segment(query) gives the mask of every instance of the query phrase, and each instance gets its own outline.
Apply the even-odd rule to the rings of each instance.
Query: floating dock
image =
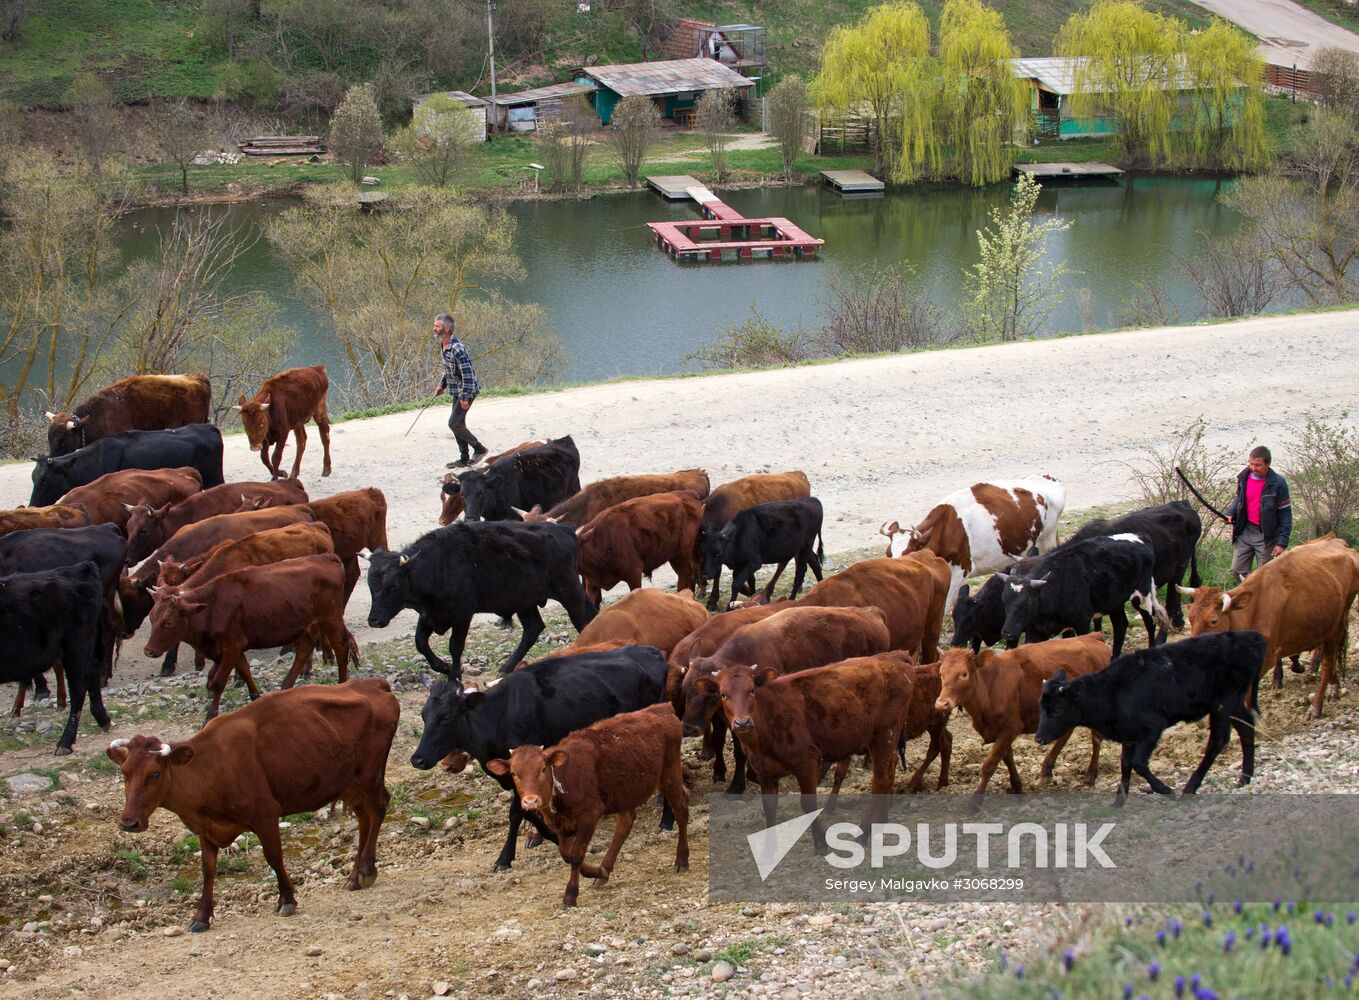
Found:
[[[678,176],[648,178],[648,183],[668,199],[690,198],[699,205],[703,219],[648,223],[658,246],[680,261],[732,261],[762,259],[790,259],[811,258],[825,241],[811,236],[784,217],[747,218],[723,202],[718,197],[692,177]],[[681,181],[689,182],[681,194],[677,193]]]
[[[1026,173],[1038,180],[1059,179],[1115,179],[1125,172],[1121,169],[1109,164],[1099,162],[1081,163],[1056,163],[1016,164],[1013,168],[1015,173]]]
[[[843,194],[876,194],[885,192],[885,183],[864,171],[856,170],[827,170],[819,172],[823,182]]]
[[[701,186],[697,179],[688,175],[665,175],[647,177],[646,182],[650,187],[667,200],[683,200],[690,197],[688,189]]]

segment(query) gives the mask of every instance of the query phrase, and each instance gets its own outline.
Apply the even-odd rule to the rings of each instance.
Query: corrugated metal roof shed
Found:
[[[509,93],[501,93],[492,99],[486,99],[499,106],[508,107],[580,94],[590,93],[597,89],[594,84],[574,82],[564,82],[534,89]]]
[[[614,91],[621,97],[643,95],[647,96],[730,88],[751,88],[756,83],[716,60],[705,58],[693,58],[655,62],[583,67],[579,73]]]
[[[417,105],[430,98],[437,96],[443,96],[456,101],[470,108],[477,107],[484,107],[488,102],[484,99],[459,90],[453,90],[428,93],[417,95],[411,99],[412,105]]]
[[[1016,77],[1033,80],[1040,88],[1063,96],[1072,94],[1076,90],[1074,81],[1077,69],[1088,60],[1084,57],[1041,57],[1037,58],[1019,58],[1011,60]],[[1191,84],[1182,68],[1174,85],[1176,89],[1189,89]]]

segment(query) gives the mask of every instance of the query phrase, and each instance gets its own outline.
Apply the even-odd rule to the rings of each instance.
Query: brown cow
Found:
[[[67,454],[99,439],[132,430],[166,430],[192,424],[209,422],[211,387],[207,374],[186,375],[138,375],[127,378],[99,390],[77,407],[74,412],[47,412],[49,452],[52,456]]]
[[[692,633],[707,620],[708,616],[703,606],[693,599],[693,592],[687,590],[672,594],[653,588],[634,590],[603,609],[579,634],[573,646],[577,647],[617,639],[657,647],[667,658],[677,644]]]
[[[709,496],[710,482],[706,471],[698,469],[690,469],[668,474],[649,474],[613,477],[589,484],[545,513],[538,506],[519,513],[525,521],[552,521],[577,526],[584,525],[608,508],[638,497],[676,491],[691,491],[702,501]]]
[[[66,528],[87,526],[91,523],[88,512],[83,508],[59,503],[47,506],[35,507],[23,507],[5,510],[0,510],[0,537],[16,531],[37,528]]]
[[[820,666],[854,656],[869,655],[891,649],[890,636],[883,614],[878,608],[840,607],[814,608],[791,607],[739,628],[710,656],[693,658],[680,686],[684,703],[682,716],[687,736],[701,736],[710,724],[715,723],[720,705],[714,678],[728,664],[769,666],[784,674]],[[728,794],[739,794],[745,790],[745,754],[738,741],[733,747],[735,768]],[[722,754],[723,726],[714,724],[712,752]]]
[[[1111,663],[1111,653],[1100,632],[1081,636],[1028,644],[1000,653],[987,648],[975,653],[964,647],[949,648],[940,662],[941,692],[935,707],[944,712],[959,706],[966,711],[978,735],[991,747],[981,769],[981,779],[974,795],[974,804],[983,795],[995,769],[1003,759],[1007,767],[1012,792],[1022,792],[1022,783],[1013,758],[1012,744],[1020,734],[1037,732],[1042,683],[1064,668],[1071,677],[1096,672]],[[1042,762],[1040,776],[1050,779],[1056,758],[1072,733],[1068,732],[1055,741]],[[1083,783],[1092,786],[1098,776],[1100,737],[1091,730],[1092,753]]]
[[[696,565],[700,568],[700,585],[704,582],[701,577],[702,562],[700,548],[708,539],[714,539],[736,514],[758,504],[770,501],[810,497],[810,485],[806,474],[800,470],[787,472],[749,475],[720,485],[704,500],[703,514],[695,550]],[[720,567],[717,576],[710,584],[715,587],[720,586]]]
[[[244,537],[265,530],[301,523],[310,523],[317,518],[307,506],[292,505],[264,510],[219,515],[185,526],[149,557],[130,575],[124,575],[119,582],[119,597],[123,610],[125,639],[133,634],[151,611],[153,600],[151,589],[156,581],[161,564],[168,558],[181,564],[206,553],[220,542]],[[176,658],[172,650],[162,668],[162,676],[170,676],[174,673]]]
[[[358,554],[366,549],[370,551],[388,548],[386,529],[387,502],[381,490],[372,487],[338,494],[307,502],[318,519],[329,527],[334,544],[334,552],[345,563],[346,575],[345,595],[346,605],[360,574]],[[249,498],[242,506],[240,510],[261,509],[268,505],[264,497]]]
[[[913,676],[898,656],[861,656],[785,675],[775,666],[727,663],[715,677],[702,682],[720,691],[723,709],[732,729],[759,776],[766,826],[776,824],[779,778],[792,775],[798,783],[803,813],[817,809],[816,786],[827,764],[867,752],[872,762],[871,795],[880,796],[892,794],[897,751],[912,701]],[[813,839],[824,854],[824,830],[813,824]],[[869,814],[880,813],[882,800],[875,800]]]
[[[281,816],[315,810],[340,799],[357,818],[359,832],[355,862],[346,885],[351,890],[369,888],[376,879],[376,843],[390,798],[385,786],[385,769],[401,709],[386,679],[377,676],[331,687],[312,686],[271,694],[211,722],[186,740],[171,744],[155,737],[140,736],[113,741],[106,754],[123,770],[126,804],[119,820],[122,831],[145,832],[152,812],[162,807],[176,814],[201,843],[203,890],[189,931],[207,931],[214,912],[214,888],[218,854],[246,830],[255,834],[278,881],[280,897],[274,911],[288,917],[296,911],[295,891],[285,869],[279,825]]]
[[[130,469],[107,473],[87,485],[71,490],[58,502],[84,507],[92,524],[115,523],[125,531],[129,518],[138,505],[156,508],[174,504],[202,491],[202,474],[191,466],[175,469],[150,470]]]
[[[328,377],[324,365],[288,369],[269,378],[249,402],[242,394],[234,410],[240,415],[251,449],[259,451],[261,459],[273,478],[281,478],[280,464],[289,431],[295,436],[296,454],[289,478],[297,478],[306,443],[305,423],[309,420],[315,420],[323,445],[323,478],[332,474],[329,437],[330,423],[327,409]],[[274,449],[271,460],[268,449],[272,445]]]
[[[455,473],[445,473],[440,481],[441,489],[441,511],[438,524],[446,526],[456,521],[464,512],[464,502],[461,494],[460,481]],[[487,468],[497,460],[519,452],[541,447],[549,443],[547,440],[531,440],[514,446],[502,452],[485,456],[477,464],[478,468]]]
[[[343,621],[343,565],[334,554],[302,556],[277,563],[236,570],[195,586],[158,589],[151,613],[152,631],[146,647],[147,656],[161,656],[183,641],[215,663],[206,683],[212,698],[206,719],[216,717],[226,682],[234,669],[245,682],[252,700],[260,696],[244,652],[295,644],[294,662],[281,687],[290,688],[301,673],[309,667],[317,633],[335,650],[340,683],[347,679],[349,659],[358,664],[357,645]]]
[[[899,747],[901,764],[905,768],[905,747],[908,741],[925,734],[930,735],[925,759],[908,782],[906,791],[914,793],[920,790],[925,772],[937,756],[940,760],[940,773],[937,788],[941,789],[949,784],[949,768],[951,759],[952,737],[948,729],[950,710],[940,710],[936,704],[941,692],[940,668],[938,663],[909,666],[913,681],[911,704]],[[909,655],[899,650],[882,656],[905,657],[903,669],[910,663]]]
[[[608,881],[621,848],[633,825],[636,812],[660,791],[679,823],[675,871],[688,871],[688,799],[681,748],[682,726],[665,704],[607,718],[576,731],[551,747],[521,746],[512,750],[509,760],[495,759],[486,762],[486,772],[502,778],[511,776],[524,810],[538,812],[557,836],[561,858],[572,867],[562,903],[566,906],[577,906],[580,874],[597,879],[597,885]],[[613,839],[598,865],[584,861],[592,838],[601,817],[616,815]]]
[[[862,560],[820,582],[795,603],[799,607],[880,607],[885,614],[892,637],[891,648],[911,651],[921,663],[938,660],[938,644],[949,579],[947,565],[933,553],[919,552],[906,559],[884,557]]]
[[[252,482],[226,483],[195,494],[180,502],[155,509],[141,505],[131,513],[126,528],[129,543],[127,559],[130,565],[134,565],[149,556],[185,526],[213,516],[236,512],[247,499],[255,497],[270,497],[270,506],[307,503],[308,496],[301,483],[295,479],[275,482]]]
[[[1231,630],[1256,630],[1267,640],[1261,672],[1273,665],[1274,688],[1282,687],[1281,658],[1315,650],[1321,654],[1320,678],[1309,713],[1313,718],[1321,717],[1326,687],[1337,682],[1343,671],[1347,652],[1349,612],[1359,592],[1359,555],[1342,540],[1329,535],[1289,550],[1258,568],[1233,590],[1225,592],[1217,587],[1181,588],[1181,593],[1193,597],[1188,616],[1192,635]]]
[[[649,495],[626,501],[601,513],[576,531],[580,547],[580,573],[587,596],[598,607],[603,592],[624,581],[631,590],[641,589],[642,579],[663,564],[669,563],[678,576],[677,591],[690,590],[694,587],[695,562],[694,547],[702,511],[701,503],[695,495],[686,491]]]
[[[160,565],[157,582],[159,586],[198,585],[225,573],[250,566],[266,565],[305,555],[333,553],[334,547],[331,532],[323,522],[302,522],[282,527],[263,530],[237,539],[222,541],[203,554],[181,564],[168,557]]]

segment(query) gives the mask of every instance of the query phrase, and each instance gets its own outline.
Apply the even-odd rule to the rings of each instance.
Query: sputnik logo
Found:
[[[819,808],[813,811],[747,836],[747,840],[762,881],[766,881],[792,848],[817,819],[823,810]]]

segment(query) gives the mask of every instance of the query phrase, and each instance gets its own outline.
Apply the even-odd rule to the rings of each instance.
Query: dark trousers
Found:
[[[467,409],[462,408],[461,401],[455,399],[448,425],[458,443],[460,458],[465,460],[469,458],[469,447],[476,452],[483,452],[487,450],[471,431],[466,426],[466,418],[470,410],[470,402]]]

